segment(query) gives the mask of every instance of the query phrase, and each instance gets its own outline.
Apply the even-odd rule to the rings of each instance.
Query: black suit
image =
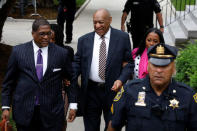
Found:
[[[73,23],[75,17],[76,7],[76,0],[60,0],[59,6],[58,9],[58,14],[57,21],[58,25],[62,28],[63,31],[64,29],[64,24],[66,20],[66,26],[65,30],[66,38],[67,41],[71,41],[72,39]]]
[[[103,110],[106,123],[107,125],[109,118],[110,107],[111,105],[114,97],[116,93],[111,90],[115,80],[120,80],[124,83],[126,82],[129,77],[132,73],[133,69],[133,63],[131,55],[131,48],[130,43],[129,36],[127,33],[111,28],[111,31],[109,45],[106,69],[105,74],[105,84],[101,86],[89,80],[89,76],[91,65],[93,51],[94,39],[95,32],[92,32],[83,36],[79,38],[78,42],[77,53],[76,53],[73,66],[75,74],[74,77],[76,82],[77,77],[81,74],[81,90],[79,94],[81,107],[84,118],[85,126],[86,130],[99,130],[99,118],[96,120],[89,120],[92,122],[97,121],[97,126],[91,129],[87,126],[91,125],[93,125],[96,123],[92,123],[86,122],[86,116],[92,113],[89,112],[91,112],[89,108],[96,108],[97,112],[92,114],[93,115],[98,115],[100,118],[100,114]],[[122,65],[123,61],[124,62],[129,62],[123,69]],[[93,99],[96,101],[91,101]]]
[[[35,66],[33,46],[32,41],[24,44],[20,45],[14,47],[8,63],[8,67],[6,75],[3,83],[2,92],[2,106],[10,106],[11,102],[13,106],[13,117],[16,123],[17,124],[25,126],[29,126],[30,123],[33,117],[35,106],[35,99],[36,93],[39,93],[39,100],[40,104],[39,108],[39,115],[45,129],[56,131],[54,130],[59,129],[63,126],[64,118],[64,104],[62,96],[62,82],[63,78],[71,79],[72,70],[71,65],[70,59],[68,56],[68,51],[54,44],[50,43],[48,47],[48,62],[46,71],[41,81],[39,81],[36,74],[36,70]],[[68,93],[70,102],[75,102],[70,93]],[[62,70],[54,71],[58,68]]]

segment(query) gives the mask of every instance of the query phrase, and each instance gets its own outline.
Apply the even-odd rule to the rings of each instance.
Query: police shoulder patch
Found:
[[[112,115],[114,112],[113,105],[112,103],[111,110]]]
[[[197,94],[196,92],[193,96],[194,99],[197,104]]]
[[[114,99],[115,103],[117,101],[119,101],[120,97],[121,99],[122,94],[124,91],[123,85],[121,89],[118,93],[117,93]]]

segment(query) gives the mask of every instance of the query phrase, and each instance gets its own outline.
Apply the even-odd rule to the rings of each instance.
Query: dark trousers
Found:
[[[66,40],[72,40],[73,23],[74,22],[75,10],[72,10],[64,12],[63,7],[60,6],[58,9],[58,14],[57,21],[58,25],[62,28],[63,31],[64,29],[64,24],[66,20],[65,35],[66,33]]]
[[[63,122],[61,123],[60,121],[58,126],[57,124],[49,128],[47,128],[43,126],[43,122],[41,121],[40,114],[40,107],[38,106],[36,106],[34,110],[33,118],[32,119],[29,126],[27,126],[21,125],[16,123],[17,131],[62,131],[63,127]]]
[[[105,86],[104,85],[90,84],[89,83],[87,97],[87,102],[84,116],[83,117],[85,127],[85,131],[100,131],[100,128],[101,116],[103,112],[105,123],[105,130],[107,130],[107,128],[110,118],[110,111],[111,103],[112,103],[110,99],[109,94],[107,91]]]

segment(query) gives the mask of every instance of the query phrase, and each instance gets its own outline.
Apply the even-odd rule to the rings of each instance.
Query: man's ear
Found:
[[[171,75],[175,76],[176,74],[176,65],[174,61],[173,64],[173,74]]]
[[[35,35],[35,32],[33,30],[32,32],[32,36],[34,39]]]
[[[149,60],[148,63],[147,69],[148,73],[150,71],[148,70],[150,65]]]
[[[110,17],[110,25],[112,22],[112,17]]]

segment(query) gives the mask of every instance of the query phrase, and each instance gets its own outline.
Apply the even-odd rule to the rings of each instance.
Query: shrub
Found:
[[[186,48],[179,51],[179,54],[176,61],[176,70],[177,68],[176,78],[177,80],[186,84],[193,88],[196,92],[197,90],[197,42],[196,40],[194,44],[190,44],[186,46]]]

